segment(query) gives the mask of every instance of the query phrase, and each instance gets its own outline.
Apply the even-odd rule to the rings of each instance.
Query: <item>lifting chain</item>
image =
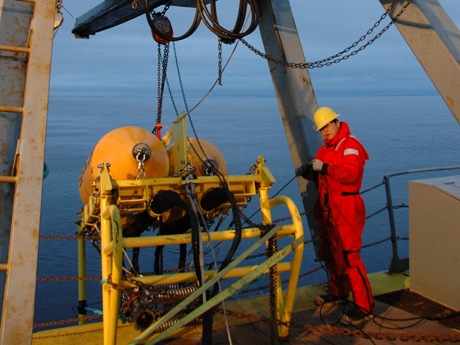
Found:
[[[272,345],[276,345],[277,331],[277,320],[278,282],[278,267],[276,263],[275,265],[271,266],[269,270],[270,290],[270,310],[271,318],[272,322],[270,323],[271,343]],[[267,258],[272,257],[278,251],[277,246],[277,238],[276,234],[267,240]]]
[[[306,63],[286,62],[271,56],[262,52],[250,44],[242,38],[239,39],[245,46],[258,55],[270,62],[290,68],[301,69],[308,69],[319,68],[339,63],[359,53],[373,43],[397,21],[411,3],[413,0],[407,0],[407,2],[389,23],[377,34],[364,44],[355,50],[353,50],[371,34],[381,23],[387,16],[393,8],[400,0],[394,0],[386,11],[374,25],[362,36],[348,47],[336,54],[327,58],[313,62]]]
[[[223,71],[222,66],[222,40],[220,37],[218,40],[218,83],[221,87],[222,85],[222,75]]]
[[[133,0],[132,4],[131,6],[133,10],[137,8],[138,6],[139,5],[144,6],[144,1],[142,0]],[[161,15],[165,15],[165,14],[169,8],[172,2],[172,0],[166,3],[164,8],[161,13]],[[151,12],[152,14],[156,14],[158,13],[153,10]]]
[[[158,95],[157,112],[156,125],[152,132],[157,135],[157,133],[161,128],[162,106],[163,102],[164,88],[167,76],[167,68],[169,56],[169,50],[170,44],[168,41],[164,46],[164,52],[162,57],[161,48],[162,44],[158,43],[158,57],[157,72],[158,76],[157,89]]]
[[[175,62],[181,93],[184,104],[185,110],[187,115],[189,116],[190,111],[189,110],[186,98],[180,71],[175,43],[173,40],[172,44]],[[166,79],[166,83],[168,88],[168,90],[170,97],[176,116],[179,116],[179,112],[177,107],[175,103],[174,97],[172,91],[170,87],[169,81],[170,80]]]
[[[145,179],[146,173],[145,167],[144,160],[140,159],[138,159],[138,164],[136,174],[136,180]]]

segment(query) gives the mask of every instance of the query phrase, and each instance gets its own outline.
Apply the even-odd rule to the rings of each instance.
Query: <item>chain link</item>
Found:
[[[70,277],[37,277],[37,281],[39,282],[43,282],[48,281],[46,282],[53,281],[55,282],[60,281],[86,281],[101,280],[101,276],[86,276],[80,277],[72,276]]]
[[[63,240],[78,240],[78,238],[77,236],[73,236],[55,235],[46,235],[40,234],[39,237],[41,239],[46,239]]]
[[[276,322],[277,318],[277,311],[278,289],[278,265],[276,264],[269,268],[270,294],[270,309],[272,322],[270,323],[271,341],[272,345],[276,344],[277,332]],[[276,234],[269,238],[267,242],[267,257],[269,258],[276,254],[278,250],[277,245],[277,238]]]
[[[146,155],[144,151],[139,151],[136,156],[135,158],[138,163],[137,166],[136,176],[136,180],[143,179],[145,178],[146,174],[145,165],[144,163],[146,159]]]
[[[138,164],[136,174],[136,180],[141,180],[145,178],[146,174],[145,165],[143,161],[138,161]]]
[[[167,3],[165,5],[161,13],[161,15],[163,15],[164,16],[169,9],[172,2],[172,0]]]
[[[375,189],[385,184],[385,183],[383,180],[382,182],[366,189],[362,191],[361,190],[361,194],[363,194]]]
[[[33,329],[55,326],[60,326],[67,325],[73,323],[78,323],[82,320],[79,318],[72,318],[74,319],[63,320],[50,322],[33,324]],[[89,316],[85,316],[83,319],[87,321],[101,318],[103,316],[99,314],[94,314],[96,315]],[[91,332],[87,332],[85,333],[89,333]]]
[[[387,10],[373,26],[362,36],[356,41],[351,44],[350,46],[330,57],[313,62],[306,63],[294,62],[286,62],[264,53],[250,44],[242,38],[239,39],[242,43],[252,51],[266,60],[275,64],[290,68],[299,69],[309,69],[327,67],[341,62],[359,53],[373,43],[397,21],[411,3],[413,0],[408,0],[406,4],[402,8],[396,15],[391,22],[386,25],[383,29],[363,45],[358,48],[355,48],[362,42],[374,31],[388,15],[399,0],[394,0]],[[344,55],[345,53],[349,54]]]
[[[159,14],[164,16],[169,9],[171,4],[172,4],[172,0],[165,3],[163,10],[161,12],[157,12],[153,9],[149,12],[153,15]],[[136,9],[138,6],[139,4],[141,7],[145,7],[145,1],[141,0],[133,0],[132,5],[131,4],[132,9]]]
[[[140,0],[133,0],[132,5],[131,3],[131,7],[133,10],[137,9],[138,5],[140,4]]]

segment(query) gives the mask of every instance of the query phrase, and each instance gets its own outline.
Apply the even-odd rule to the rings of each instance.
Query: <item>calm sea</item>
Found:
[[[366,168],[363,190],[381,183],[384,175],[402,171],[427,167],[460,165],[460,154],[458,150],[460,127],[439,96],[396,96],[392,97],[344,97],[318,98],[319,104],[333,107],[350,126],[353,134],[364,144],[370,155]],[[133,125],[151,130],[155,122],[157,111],[156,99],[126,95],[117,97],[65,95],[53,93],[50,98],[46,155],[49,174],[44,182],[41,227],[41,235],[74,236],[76,232],[77,211],[82,207],[78,191],[78,179],[85,162],[98,140],[107,132],[120,126]],[[299,191],[295,180],[288,184],[294,175],[294,171],[287,146],[276,100],[273,96],[254,95],[207,98],[191,115],[198,136],[214,143],[224,154],[231,174],[246,174],[259,155],[264,156],[267,165],[277,180],[271,192],[289,196],[296,202],[302,212]],[[64,280],[40,280],[37,285],[35,324],[76,318],[77,282],[72,278],[77,276],[77,241],[65,239],[40,239],[38,277],[68,277]],[[369,272],[388,270],[391,258],[391,243],[387,241],[363,250],[363,256]],[[388,214],[385,210],[367,220],[363,243],[368,244],[389,237]],[[392,180],[394,204],[407,204],[407,180],[440,175],[425,174],[405,176]],[[386,206],[385,190],[381,187],[364,194],[369,215]],[[88,276],[100,276],[100,259],[97,251],[88,244],[87,254]],[[98,280],[88,281],[88,304],[98,310],[101,305],[100,286]],[[401,207],[396,214],[398,236],[408,237],[407,222],[407,209]],[[306,248],[302,273],[317,267],[312,248],[309,244]],[[163,124],[168,127],[176,116],[174,109],[166,104],[163,110]],[[323,271],[302,279],[302,283],[321,282],[326,279]],[[407,257],[408,249],[407,241],[400,241],[400,257]],[[192,108],[199,99],[190,98],[187,107]],[[251,215],[258,205],[248,208],[247,215]],[[177,107],[181,112],[185,106],[176,100]],[[459,173],[450,171],[443,175]],[[148,273],[152,267],[144,267]]]

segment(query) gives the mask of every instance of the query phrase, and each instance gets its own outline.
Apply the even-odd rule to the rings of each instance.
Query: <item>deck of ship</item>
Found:
[[[385,273],[376,273],[369,276],[376,300],[375,318],[360,330],[341,325],[339,321],[343,308],[337,305],[320,308],[315,307],[312,302],[314,296],[323,291],[321,286],[317,285],[299,288],[297,293],[295,307],[291,322],[289,339],[281,341],[276,337],[272,339],[272,329],[270,321],[268,299],[266,295],[252,298],[229,301],[225,303],[229,328],[225,328],[225,319],[222,313],[217,313],[214,318],[213,335],[213,345],[256,345],[279,344],[290,345],[297,344],[380,344],[437,343],[460,342],[460,317],[458,313],[453,317],[445,318],[455,312],[408,291],[409,277],[404,274],[389,275]],[[69,327],[34,333],[33,345],[64,344],[102,344],[102,323],[94,323],[89,325]],[[159,343],[171,345],[201,345],[201,326],[183,328],[170,338]],[[139,334],[131,324],[120,325],[117,338],[117,344],[127,344]],[[442,323],[432,319],[442,319]]]

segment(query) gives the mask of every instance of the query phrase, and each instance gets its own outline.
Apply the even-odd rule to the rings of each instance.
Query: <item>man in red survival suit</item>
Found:
[[[352,293],[354,304],[352,308],[347,308],[341,320],[344,324],[362,327],[372,316],[374,305],[372,293],[365,267],[360,256],[360,251],[362,243],[362,232],[364,228],[366,216],[365,204],[359,192],[361,187],[365,163],[369,156],[364,147],[356,138],[351,135],[348,124],[337,119],[339,115],[329,107],[321,107],[314,113],[314,121],[316,128],[323,136],[324,145],[320,147],[314,159],[296,170],[297,175],[317,182],[319,196],[315,208],[315,216],[319,225],[320,244],[318,253],[321,260],[325,263],[329,276],[329,293],[315,297],[315,304],[319,306],[331,302],[335,303],[345,299]]]

